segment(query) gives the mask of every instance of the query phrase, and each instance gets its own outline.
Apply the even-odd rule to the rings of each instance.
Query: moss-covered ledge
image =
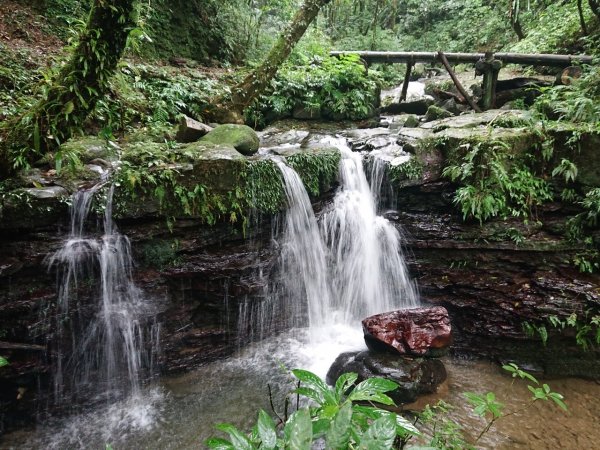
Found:
[[[182,218],[191,218],[205,224],[230,223],[243,226],[251,212],[273,215],[286,207],[285,193],[281,173],[271,155],[244,156],[231,145],[202,141],[187,144],[146,142],[123,143],[118,151],[120,158],[115,162],[116,152],[99,155],[98,149],[107,150],[96,139],[84,138],[65,146],[71,151],[76,151],[87,164],[75,170],[63,170],[59,177],[53,170],[42,172],[38,169],[20,174],[18,178],[3,182],[0,194],[0,230],[26,230],[66,222],[70,195],[78,189],[90,187],[101,180],[101,175],[92,170],[102,168],[97,164],[105,164],[111,173],[97,200],[97,211],[101,213],[109,185],[115,185],[113,213],[117,219],[163,218],[170,222]],[[311,196],[317,197],[330,190],[336,182],[340,157],[339,150],[328,147],[304,149],[287,155],[273,155],[283,159],[298,172]]]

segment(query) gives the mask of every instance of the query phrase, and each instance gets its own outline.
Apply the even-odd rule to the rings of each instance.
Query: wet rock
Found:
[[[196,141],[214,129],[207,125],[186,116],[182,116],[180,120],[177,133],[175,138],[177,142],[187,143]]]
[[[23,191],[30,196],[37,199],[45,200],[49,200],[62,198],[67,196],[68,194],[67,190],[62,187],[58,186],[49,186],[51,187],[37,188],[32,188],[24,189]]]
[[[434,393],[439,385],[446,380],[447,375],[443,363],[438,359],[413,358],[389,353],[377,353],[366,351],[360,352],[350,352],[339,355],[328,371],[326,379],[329,384],[333,384],[341,374],[348,372],[358,373],[358,382],[374,377],[382,377],[398,383],[399,389],[388,393],[398,405],[414,402],[421,395]]]
[[[228,124],[220,125],[201,138],[199,142],[231,146],[244,155],[254,155],[258,150],[260,142],[258,136],[254,130],[246,125]]]
[[[364,335],[368,347],[374,351],[390,351],[402,354],[425,356],[439,356],[451,344],[451,327],[447,310],[442,307],[433,307],[431,308],[419,308],[400,310],[380,314],[367,318],[362,321]]]
[[[293,129],[285,131],[281,131],[274,127],[272,127],[260,133],[261,147],[276,147],[284,145],[287,146],[300,146],[310,133],[308,130],[299,130]]]
[[[413,128],[417,127],[421,124],[420,123],[418,119],[415,115],[408,115],[405,120],[403,124],[403,127],[408,128]]]
[[[519,110],[489,110],[481,113],[471,113],[430,122],[422,125],[423,129],[440,130],[448,128],[477,128],[489,124],[493,122],[497,125],[502,125],[513,124],[522,126],[532,117],[530,112]]]

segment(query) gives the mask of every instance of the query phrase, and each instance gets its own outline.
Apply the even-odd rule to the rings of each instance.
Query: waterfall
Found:
[[[284,181],[288,208],[285,215],[283,231],[278,241],[281,245],[277,281],[264,308],[269,308],[270,316],[264,312],[255,315],[274,322],[273,316],[287,318],[287,326],[296,327],[307,326],[322,338],[321,330],[339,325],[356,328],[362,319],[370,315],[401,308],[418,306],[417,290],[409,277],[402,253],[402,240],[399,231],[377,212],[377,201],[383,182],[383,171],[380,164],[368,183],[361,154],[352,152],[344,139],[337,138],[328,143],[336,146],[341,151],[340,172],[340,185],[330,208],[317,220],[304,185],[296,172],[280,160],[276,160]]]
[[[340,163],[340,187],[334,198],[333,206],[322,218],[322,233],[329,249],[331,281],[335,295],[333,309],[341,313],[341,320],[346,323],[360,320],[366,316],[400,308],[414,307],[418,305],[418,300],[415,287],[410,278],[403,258],[400,233],[388,220],[377,214],[377,202],[382,182],[381,172],[372,179],[372,187],[366,177],[361,154],[353,152],[343,139],[337,139],[333,142],[339,149],[342,156]]]
[[[127,237],[118,232],[112,220],[113,187],[108,189],[102,236],[85,235],[85,227],[94,195],[100,190],[100,184],[89,190],[80,191],[74,194],[71,209],[71,228],[69,237],[61,248],[48,258],[48,265],[58,271],[58,296],[54,318],[55,334],[53,338],[54,384],[55,403],[64,405],[83,400],[112,400],[126,394],[138,395],[140,390],[140,381],[151,374],[154,356],[158,353],[158,327],[153,324],[154,309],[132,281],[132,261],[130,243]]]

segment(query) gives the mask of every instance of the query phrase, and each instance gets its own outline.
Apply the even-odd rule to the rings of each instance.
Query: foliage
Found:
[[[273,161],[264,159],[258,160],[241,159],[227,164],[230,190],[224,191],[218,181],[225,175],[222,171],[212,172],[210,168],[190,174],[189,170],[203,158],[203,146],[196,144],[197,148],[175,143],[153,144],[142,142],[130,145],[124,154],[115,179],[118,189],[116,213],[138,208],[148,201],[155,200],[161,214],[167,216],[170,223],[177,217],[195,217],[209,225],[225,221],[245,227],[250,211],[275,215],[284,206],[285,196],[281,172]],[[339,151],[313,153],[303,152],[287,158],[288,164],[297,170],[307,189],[312,195],[317,196],[329,188],[337,176],[340,157]]]
[[[328,449],[339,449],[356,448],[377,450],[391,449],[397,440],[402,441],[420,433],[411,423],[399,415],[374,406],[373,402],[383,405],[394,405],[387,393],[397,388],[397,383],[381,378],[371,378],[356,384],[358,376],[354,372],[341,375],[333,388],[326,385],[319,377],[308,371],[297,369],[292,371],[299,382],[297,388],[291,393],[311,400],[311,406],[299,408],[289,416],[279,417],[278,424],[264,411],[259,412],[257,422],[250,433],[246,434],[229,424],[221,424],[216,427],[229,435],[229,440],[221,438],[212,438],[207,441],[208,447],[214,449],[310,449],[313,443],[323,442]]]
[[[335,150],[328,153],[322,152],[315,154],[307,152],[301,152],[290,156],[286,158],[287,164],[295,170],[301,178],[309,194],[313,196],[317,196],[333,183],[337,178],[339,164],[341,157],[339,151]]]
[[[568,409],[563,400],[563,396],[557,392],[553,392],[547,383],[540,386],[538,380],[530,374],[522,370],[515,363],[510,363],[501,367],[509,372],[514,379],[518,379],[526,380],[532,383],[526,386],[532,395],[529,402],[517,410],[509,412],[504,412],[504,405],[496,399],[496,395],[492,392],[488,392],[484,394],[468,393],[463,394],[467,400],[474,408],[474,413],[482,417],[486,417],[487,423],[480,433],[476,440],[477,441],[486,433],[487,433],[496,421],[504,417],[524,412],[528,409],[535,403],[539,401],[547,401],[552,402],[564,410]]]
[[[298,66],[285,65],[281,68],[271,85],[270,93],[259,97],[245,112],[248,122],[258,125],[263,125],[269,121],[269,117],[273,111],[277,117],[290,116],[296,107],[319,111],[325,117],[340,119],[363,119],[371,115],[378,96],[378,81],[368,74],[356,55],[349,55],[341,58],[317,57]]]
[[[259,412],[257,422],[248,434],[229,424],[217,424],[217,429],[227,434],[229,439],[214,437],[205,442],[209,448],[233,450],[244,449],[298,449],[323,448],[335,450],[354,449],[414,449],[433,448],[442,450],[475,449],[464,437],[460,426],[448,418],[453,407],[441,401],[432,406],[428,405],[417,415],[415,423],[421,422],[427,430],[427,434],[418,430],[414,424],[401,415],[383,409],[378,406],[395,406],[387,393],[397,388],[397,383],[381,378],[370,378],[357,384],[358,375],[354,373],[346,373],[340,376],[333,387],[329,387],[313,373],[298,369],[291,371],[298,380],[297,387],[286,398],[284,414],[280,415],[274,410],[277,422],[263,410]],[[563,409],[567,409],[561,394],[553,392],[547,384],[540,385],[537,379],[512,363],[502,366],[514,378],[528,381],[527,389],[533,394],[528,402],[515,411],[506,412],[503,403],[499,402],[492,391],[484,394],[464,393],[475,414],[486,418],[487,422],[476,441],[489,431],[497,420],[510,415],[523,413],[538,401],[551,402]],[[295,396],[297,410],[288,416],[289,396]],[[426,447],[407,445],[414,439],[423,442],[429,441]],[[308,398],[308,406],[300,406],[299,397]]]
[[[558,120],[571,121],[584,126],[588,126],[592,131],[600,132],[600,67],[594,66],[592,67],[585,67],[583,75],[580,79],[575,80],[569,85],[561,85],[545,89],[543,95],[537,99],[534,106],[543,116]]]
[[[415,180],[420,178],[423,174],[424,166],[422,162],[415,157],[411,157],[411,159],[401,164],[395,165],[390,165],[389,170],[390,178],[393,183],[396,183],[405,180]]]
[[[139,50],[143,56],[165,58],[180,57],[192,59],[206,63],[223,62],[239,62],[244,59],[246,48],[253,46],[252,36],[255,31],[249,21],[253,11],[251,2],[236,0],[221,2],[214,0],[195,1],[171,0],[155,0],[151,2],[141,2],[141,25],[149,38],[144,40]]]
[[[522,40],[507,47],[507,51],[512,51],[522,53],[569,53],[573,46],[575,46],[582,33],[576,2],[572,1],[565,2],[547,2],[547,6],[543,1],[530,16],[523,19],[529,22],[527,36]],[[587,21],[591,19],[591,11],[586,7],[584,14]]]
[[[0,368],[6,366],[10,364],[7,359],[1,356],[0,357]]]
[[[549,337],[549,328],[558,332],[561,334],[574,335],[577,344],[585,351],[596,346],[600,345],[600,315],[599,311],[587,310],[580,314],[574,312],[568,316],[562,318],[555,315],[550,315],[545,323],[531,323],[527,321],[523,323],[523,329],[530,338],[538,334],[545,346]]]
[[[533,217],[535,212],[535,207],[546,201],[551,200],[553,196],[548,183],[540,177],[536,176],[530,167],[510,154],[510,148],[507,144],[500,141],[467,143],[462,146],[466,152],[464,157],[456,163],[447,166],[443,171],[443,176],[447,177],[454,182],[460,182],[463,186],[457,189],[454,200],[461,208],[464,219],[474,218],[482,222],[496,216],[506,217],[511,216],[527,219]]]

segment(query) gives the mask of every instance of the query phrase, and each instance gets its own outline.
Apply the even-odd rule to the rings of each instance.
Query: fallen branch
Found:
[[[454,83],[456,87],[460,93],[467,101],[471,108],[477,112],[481,112],[481,110],[473,100],[468,94],[456,76],[447,59],[443,52],[438,51],[438,56],[442,63],[445,67]]]

